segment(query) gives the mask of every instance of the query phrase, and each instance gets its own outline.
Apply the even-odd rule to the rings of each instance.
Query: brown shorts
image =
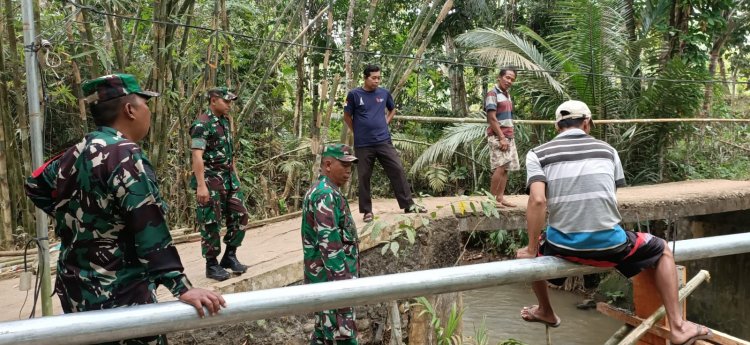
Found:
[[[492,135],[487,138],[489,147],[491,168],[493,171],[499,167],[503,167],[508,171],[515,171],[520,170],[519,156],[518,156],[514,139],[508,139],[509,145],[509,149],[503,152],[500,148],[500,143],[496,136]]]

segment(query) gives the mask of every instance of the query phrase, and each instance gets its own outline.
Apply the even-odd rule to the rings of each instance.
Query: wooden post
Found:
[[[636,327],[642,324],[644,320],[633,315],[628,312],[621,309],[615,308],[603,302],[597,303],[597,311],[605,315],[626,324],[612,336],[604,345],[617,345],[632,330]],[[700,340],[695,343],[697,345],[716,344],[714,345],[750,345],[750,342],[738,338],[713,329],[711,329],[713,336],[710,342]],[[664,326],[653,326],[647,332],[658,335],[664,338],[668,338],[670,334],[669,329]]]
[[[619,345],[629,345],[636,344],[639,339],[653,326],[655,325],[657,320],[661,319],[666,313],[666,309],[662,306],[640,325],[619,343]],[[690,294],[704,281],[710,279],[710,275],[706,270],[702,270],[691,279],[685,287],[679,291],[678,301],[682,301]]]
[[[658,308],[662,306],[662,302],[659,294],[657,294],[654,274],[654,270],[649,270],[637,275],[633,279],[633,296],[635,315],[641,318],[646,318],[653,314]],[[656,335],[652,334],[645,334],[637,343],[637,345],[665,345],[667,340]],[[678,266],[677,272],[678,280],[678,287],[682,287],[686,280],[686,274],[684,266]],[[666,318],[656,323],[660,325],[666,325]],[[685,308],[685,303],[683,303],[683,319],[686,315]]]
[[[391,322],[391,344],[398,345],[403,345],[402,339],[401,322],[401,318],[397,300],[389,302],[389,318]]]

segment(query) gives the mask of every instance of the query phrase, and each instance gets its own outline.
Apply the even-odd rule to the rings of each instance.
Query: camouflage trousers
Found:
[[[202,254],[204,258],[217,258],[221,252],[220,232],[222,219],[225,220],[227,231],[223,241],[227,246],[240,247],[245,236],[245,228],[248,222],[248,213],[242,201],[243,197],[242,193],[238,190],[228,190],[221,188],[212,188],[209,186],[210,201],[204,205],[198,205],[196,210],[197,214],[196,225],[200,231],[202,240],[201,244],[202,250]]]
[[[358,345],[355,321],[355,313],[352,307],[327,310],[315,313],[315,327],[311,335],[310,344],[313,345]]]

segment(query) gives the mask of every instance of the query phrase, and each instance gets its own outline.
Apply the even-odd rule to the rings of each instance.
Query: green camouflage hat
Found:
[[[209,89],[207,92],[208,97],[214,96],[227,100],[231,101],[235,100],[239,97],[238,96],[232,92],[232,90],[226,87],[214,87],[216,88]]]
[[[95,79],[86,81],[81,85],[86,102],[90,104],[94,104],[117,98],[134,93],[142,96],[146,98],[157,97],[159,93],[151,91],[142,90],[138,82],[134,76],[130,74],[112,74],[99,77]]]
[[[355,162],[358,160],[353,154],[352,149],[348,146],[344,144],[332,144],[326,146],[322,154],[322,157],[331,157],[343,162]]]

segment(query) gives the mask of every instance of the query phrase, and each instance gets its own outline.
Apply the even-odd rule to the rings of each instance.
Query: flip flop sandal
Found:
[[[532,322],[541,323],[549,327],[556,328],[560,326],[561,324],[561,320],[560,318],[556,316],[556,322],[554,323],[539,319],[531,312],[531,309],[539,306],[535,305],[530,307],[525,307],[523,308],[529,310],[528,315],[527,313],[527,318],[522,317],[523,320],[527,322]]]
[[[368,223],[372,221],[374,216],[373,213],[366,213],[363,217],[363,221],[366,223]]]

